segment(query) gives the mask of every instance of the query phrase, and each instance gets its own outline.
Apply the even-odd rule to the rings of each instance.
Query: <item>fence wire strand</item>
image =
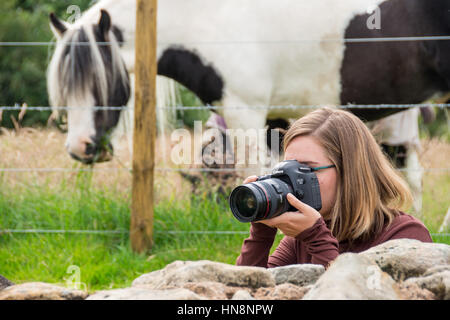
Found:
[[[450,103],[424,103],[420,104],[402,104],[354,105],[350,104],[346,105],[296,105],[274,106],[195,106],[177,106],[155,107],[159,110],[178,110],[182,111],[197,110],[207,110],[211,111],[224,110],[237,110],[260,109],[274,110],[281,109],[318,109],[327,106],[334,107],[340,109],[407,109],[419,107],[434,107],[442,109],[446,108],[450,108]],[[88,109],[96,111],[104,110],[109,111],[130,110],[134,110],[134,108],[123,106],[81,106],[77,107],[61,106],[54,107],[46,106],[0,106],[0,111],[20,111],[25,109],[28,111],[40,111],[71,110]]]
[[[5,234],[91,234],[96,235],[119,234],[129,234],[129,230],[63,230],[41,229],[7,229],[1,230],[0,228],[0,235]],[[187,235],[191,234],[192,235],[248,235],[250,231],[225,231],[219,230],[215,231],[211,230],[191,230],[193,231],[185,230],[155,230],[155,234]],[[450,237],[450,233],[430,233],[431,236],[436,237]]]
[[[365,43],[388,42],[400,42],[423,41],[443,41],[450,40],[450,36],[419,36],[415,37],[385,37],[363,38],[349,38],[341,39],[337,38],[319,39],[304,39],[282,40],[231,40],[209,41],[194,41],[158,42],[158,45],[172,45],[175,43],[181,45],[253,45],[257,44],[272,45],[293,45],[307,43],[320,43],[327,42],[350,43]],[[49,47],[68,44],[82,46],[90,46],[91,42],[71,42],[39,41],[19,42],[0,42],[0,46],[5,47],[33,47],[44,46]],[[124,45],[126,44],[133,45],[133,42],[95,42],[100,46],[110,46],[114,44]]]
[[[84,172],[113,172],[126,171],[132,173],[132,168],[0,168],[0,172],[9,173],[25,173],[29,172],[46,173],[61,173]],[[243,168],[155,168],[155,171],[162,172],[195,172],[199,173],[203,172],[208,173],[224,173],[243,172],[255,170],[255,168],[249,167]],[[430,172],[441,172],[450,171],[450,168],[430,168],[414,169],[400,168],[396,171],[405,172],[413,172],[417,171]],[[271,170],[271,168],[267,168],[267,172]]]

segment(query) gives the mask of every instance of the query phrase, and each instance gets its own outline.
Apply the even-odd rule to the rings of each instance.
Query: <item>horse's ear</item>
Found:
[[[64,22],[57,18],[55,14],[52,11],[49,16],[50,22],[50,26],[53,32],[58,39],[61,39],[66,31],[67,31],[67,28]]]
[[[102,34],[106,37],[111,28],[111,19],[110,15],[106,10],[102,9],[101,12],[101,16],[98,24],[101,34]]]

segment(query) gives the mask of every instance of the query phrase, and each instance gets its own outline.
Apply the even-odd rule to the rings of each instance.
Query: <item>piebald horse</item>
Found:
[[[249,0],[245,1],[165,0],[158,3],[158,74],[176,80],[195,93],[205,105],[223,106],[217,112],[224,117],[227,127],[233,129],[264,129],[268,120],[298,118],[311,110],[300,108],[267,108],[267,106],[311,105],[332,105],[415,104],[450,91],[450,41],[390,41],[352,42],[348,39],[423,36],[440,36],[450,34],[450,2],[446,0],[322,0],[313,2],[304,0]],[[66,149],[73,158],[88,163],[108,159],[107,138],[118,125],[120,110],[95,110],[93,106],[120,106],[132,104],[136,2],[128,0],[102,0],[87,10],[79,20],[72,24],[61,21],[54,15],[50,16],[51,26],[57,38],[57,46],[48,70],[48,87],[51,104],[55,106],[68,106],[68,133]],[[349,107],[362,120],[371,121],[381,119],[402,110],[398,108],[364,109]],[[379,26],[368,23],[376,19]],[[417,127],[417,116],[412,125]]]

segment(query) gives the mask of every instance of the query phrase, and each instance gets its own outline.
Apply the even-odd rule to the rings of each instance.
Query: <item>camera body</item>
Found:
[[[230,207],[234,216],[241,222],[250,222],[272,218],[288,211],[297,211],[289,203],[286,198],[288,193],[292,193],[300,200],[317,210],[320,210],[322,206],[319,183],[317,177],[312,168],[302,164],[295,160],[287,160],[280,163],[274,167],[271,174],[259,177],[257,181],[247,184],[239,186],[232,191],[229,199]]]

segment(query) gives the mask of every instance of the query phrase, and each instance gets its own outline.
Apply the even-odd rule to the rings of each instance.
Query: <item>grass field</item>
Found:
[[[208,195],[206,191],[193,195],[190,191],[190,185],[175,173],[158,173],[156,177],[155,245],[149,254],[134,254],[131,250],[127,232],[129,228],[131,175],[127,170],[112,173],[108,171],[87,172],[0,172],[0,229],[91,230],[113,230],[124,233],[110,234],[38,234],[6,233],[0,235],[0,273],[14,282],[42,281],[64,285],[68,267],[72,265],[80,266],[81,281],[86,284],[89,291],[129,286],[134,279],[143,273],[158,269],[175,260],[195,260],[206,259],[234,264],[249,225],[240,223],[233,218],[224,198]],[[9,131],[0,136],[0,168],[74,168],[74,164],[62,150],[64,135],[52,130],[25,130],[17,134]],[[449,206],[450,171],[432,171],[426,173],[424,179],[424,222],[433,234],[437,231]],[[437,140],[426,140],[420,160],[425,168],[444,168],[449,166],[450,144]],[[99,168],[130,167],[128,155],[123,151],[113,162],[100,165]],[[244,234],[212,234],[176,233],[178,231],[238,231]],[[450,238],[434,236],[434,241],[450,243]],[[276,243],[283,237],[278,234]]]
[[[204,198],[200,196],[187,201],[174,200],[159,203],[155,210],[155,244],[151,253],[138,255],[131,252],[127,233],[112,235],[56,234],[9,234],[0,237],[0,270],[3,275],[16,282],[31,281],[62,282],[70,265],[78,265],[81,269],[82,281],[88,284],[89,290],[125,286],[142,273],[161,268],[175,260],[195,260],[206,259],[234,263],[239,251],[244,235],[204,235],[167,233],[172,231],[225,230],[247,231],[247,226],[233,219],[224,201]],[[0,198],[0,225],[15,229],[113,230],[127,231],[129,227],[129,201],[119,197],[112,191],[87,191],[83,188],[68,188],[59,190],[43,188],[30,189],[21,195],[2,191]]]

